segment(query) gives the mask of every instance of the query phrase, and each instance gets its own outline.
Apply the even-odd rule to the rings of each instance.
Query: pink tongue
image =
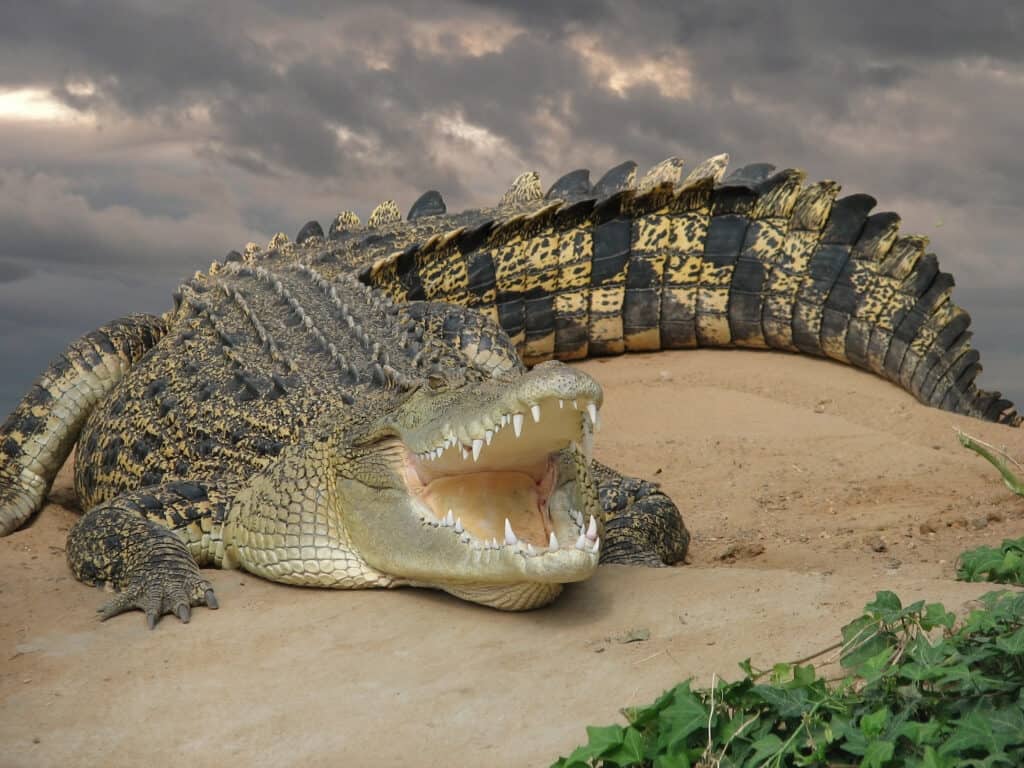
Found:
[[[437,519],[443,519],[450,507],[455,517],[461,518],[463,527],[474,537],[480,539],[497,538],[499,542],[505,541],[504,522],[506,518],[510,521],[515,534],[519,539],[541,547],[548,545],[548,535],[539,506],[540,502],[536,484],[531,476],[525,473],[506,472],[478,472],[474,474],[446,476],[432,481],[422,494],[422,499],[430,506]]]

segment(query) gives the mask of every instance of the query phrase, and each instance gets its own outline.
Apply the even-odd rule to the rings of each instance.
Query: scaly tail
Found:
[[[0,535],[11,534],[40,508],[58,471],[68,456],[87,417],[95,404],[112,389],[132,365],[164,335],[166,328],[162,318],[149,315],[132,315],[103,326],[72,343],[47,369],[0,428]]]
[[[545,197],[534,183],[532,211],[453,230],[378,260],[361,272],[361,280],[383,288],[396,299],[423,298],[471,306],[499,321],[530,365],[551,358],[566,360],[627,352],[702,346],[772,348],[832,358],[874,372],[902,386],[925,404],[1009,425],[1020,425],[1021,417],[999,393],[979,390],[973,381],[981,370],[978,353],[970,347],[969,315],[951,301],[953,277],[940,271],[924,237],[898,235],[898,214],[870,212],[876,200],[860,193],[836,200],[839,186],[832,181],[803,186],[803,172],[760,164],[745,166],[723,179],[727,157],[722,155],[707,160],[681,182],[681,162],[671,157],[637,182],[634,163],[618,166],[591,188],[586,170],[573,171],[557,181]]]

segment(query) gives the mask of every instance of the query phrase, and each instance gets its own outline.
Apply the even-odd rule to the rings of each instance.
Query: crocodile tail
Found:
[[[769,348],[826,357],[866,369],[895,382],[928,405],[1016,426],[1022,419],[999,393],[980,391],[973,382],[981,369],[977,352],[970,347],[969,315],[951,301],[953,278],[941,271],[923,236],[899,234],[899,217],[893,213],[870,213],[876,201],[863,193],[838,198],[839,184],[829,181],[805,185],[802,171],[752,164],[724,176],[728,157],[722,154],[701,163],[680,184],[681,164],[673,158],[659,165],[638,184],[634,163],[620,164],[593,186],[590,199],[547,201],[531,212],[441,234],[368,266],[359,277],[399,298],[417,296],[475,307],[500,323],[530,365],[552,358],[567,360],[628,352],[703,346]]]
[[[0,535],[7,535],[19,527],[40,508],[58,471],[68,456],[86,419],[93,407],[166,332],[166,325],[160,317],[149,315],[132,315],[113,322],[87,334],[74,342],[52,362],[0,428]]]

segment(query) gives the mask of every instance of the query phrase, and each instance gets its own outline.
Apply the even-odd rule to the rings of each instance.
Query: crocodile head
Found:
[[[353,549],[372,567],[407,584],[438,588],[468,600],[512,611],[544,606],[559,594],[563,584],[589,578],[599,562],[601,528],[598,499],[588,472],[593,429],[602,400],[602,389],[590,375],[554,361],[524,373],[507,373],[498,378],[464,381],[460,372],[440,372],[427,378],[388,414],[346,436],[347,452],[336,486],[338,506]]]

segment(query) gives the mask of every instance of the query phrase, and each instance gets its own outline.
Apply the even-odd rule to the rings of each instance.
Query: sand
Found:
[[[602,567],[595,579],[569,589],[552,607],[525,614],[502,614],[427,591],[334,592],[279,586],[239,572],[208,571],[222,610],[196,609],[188,626],[168,616],[150,633],[140,612],[99,624],[93,610],[108,597],[73,580],[64,562],[64,538],[76,515],[65,467],[47,506],[30,526],[0,541],[0,764],[7,766],[93,765],[504,766],[546,765],[585,739],[584,725],[620,722],[620,707],[645,703],[687,676],[706,686],[714,675],[738,677],[737,662],[751,656],[756,667],[804,657],[830,645],[878,589],[894,590],[906,600],[925,598],[959,609],[990,587],[955,582],[955,556],[965,548],[1024,535],[1024,500],[1008,492],[989,465],[957,445],[955,425],[1024,456],[1024,433],[925,408],[887,382],[841,365],[774,353],[703,350],[590,361],[581,366],[601,380],[607,394],[596,455],[621,470],[659,480],[678,504],[693,534],[690,562],[675,568]]]

